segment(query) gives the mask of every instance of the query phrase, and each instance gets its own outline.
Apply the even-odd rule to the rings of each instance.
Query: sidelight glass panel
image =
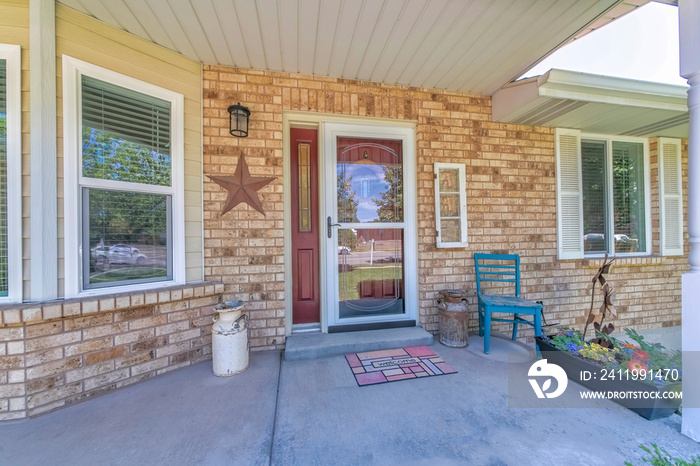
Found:
[[[310,145],[307,143],[300,143],[298,146],[298,166],[299,188],[299,224],[298,228],[300,232],[311,232],[311,176]]]
[[[404,302],[403,258],[403,229],[340,229],[338,236],[338,252],[339,314],[340,318],[359,317],[367,317],[379,315],[393,315],[405,313]]]

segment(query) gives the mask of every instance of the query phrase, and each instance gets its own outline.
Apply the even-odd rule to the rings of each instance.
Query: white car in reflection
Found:
[[[91,249],[91,259],[97,268],[103,268],[111,264],[132,264],[141,265],[146,262],[147,256],[139,252],[139,250],[126,244],[116,244],[112,246],[98,246]]]
[[[351,249],[349,247],[345,246],[339,246],[338,249],[338,254],[341,255],[346,255],[351,253]]]

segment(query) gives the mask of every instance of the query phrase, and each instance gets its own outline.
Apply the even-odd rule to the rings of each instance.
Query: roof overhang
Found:
[[[160,45],[204,64],[296,73],[489,95],[521,75],[545,57],[567,43],[632,11],[649,0],[506,0],[484,1],[430,0],[351,0],[55,0],[61,4],[72,8],[114,27]]]
[[[543,75],[509,83],[493,94],[493,121],[525,125],[579,129],[583,132],[648,137],[652,136],[687,137],[689,129],[689,116],[687,104],[687,87],[552,69]]]

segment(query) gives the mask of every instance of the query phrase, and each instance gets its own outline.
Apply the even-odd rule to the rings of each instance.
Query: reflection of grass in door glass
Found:
[[[348,272],[339,272],[339,279],[341,300],[355,300],[359,298],[358,284],[363,281],[377,281],[398,279],[402,278],[402,266],[383,266],[381,267],[360,267]]]
[[[101,273],[91,276],[90,281],[91,284],[104,283],[129,280],[142,280],[152,278],[159,278],[167,276],[167,270],[162,268],[149,268],[128,268]]]

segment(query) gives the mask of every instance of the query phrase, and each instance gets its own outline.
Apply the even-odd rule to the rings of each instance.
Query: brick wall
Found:
[[[157,291],[105,296],[95,299],[75,300],[3,309],[0,313],[3,319],[0,325],[0,421],[28,417],[69,405],[155,376],[184,366],[211,358],[211,325],[215,307],[223,290],[223,284],[208,283],[162,289]]]
[[[227,193],[204,177],[205,278],[224,282],[226,299],[237,298],[249,303],[251,323],[251,348],[281,348],[284,343],[283,167],[282,114],[286,110],[416,121],[418,216],[419,323],[432,333],[438,329],[436,301],[439,289],[469,288],[474,296],[473,252],[518,252],[522,259],[522,293],[529,299],[544,301],[547,320],[567,325],[582,324],[590,303],[590,280],[598,265],[589,261],[556,261],[556,200],[554,131],[549,128],[508,125],[491,122],[490,97],[303,75],[204,66],[204,175],[233,174],[238,154],[243,151],[253,174],[278,178],[260,191],[266,217],[243,205],[221,217],[220,212]],[[680,276],[687,268],[686,258],[647,258],[617,260],[610,278],[618,292],[619,326],[633,325],[639,328],[680,324]],[[435,240],[433,165],[436,161],[467,164],[469,247],[456,249],[436,249]],[[239,101],[251,109],[250,137],[242,139],[228,135],[228,105]],[[654,252],[658,252],[658,198],[655,141],[651,141],[652,196]],[[471,297],[471,327],[476,329],[476,307]],[[684,141],[684,183],[687,187],[687,147]],[[531,328],[520,333],[531,339]]]

